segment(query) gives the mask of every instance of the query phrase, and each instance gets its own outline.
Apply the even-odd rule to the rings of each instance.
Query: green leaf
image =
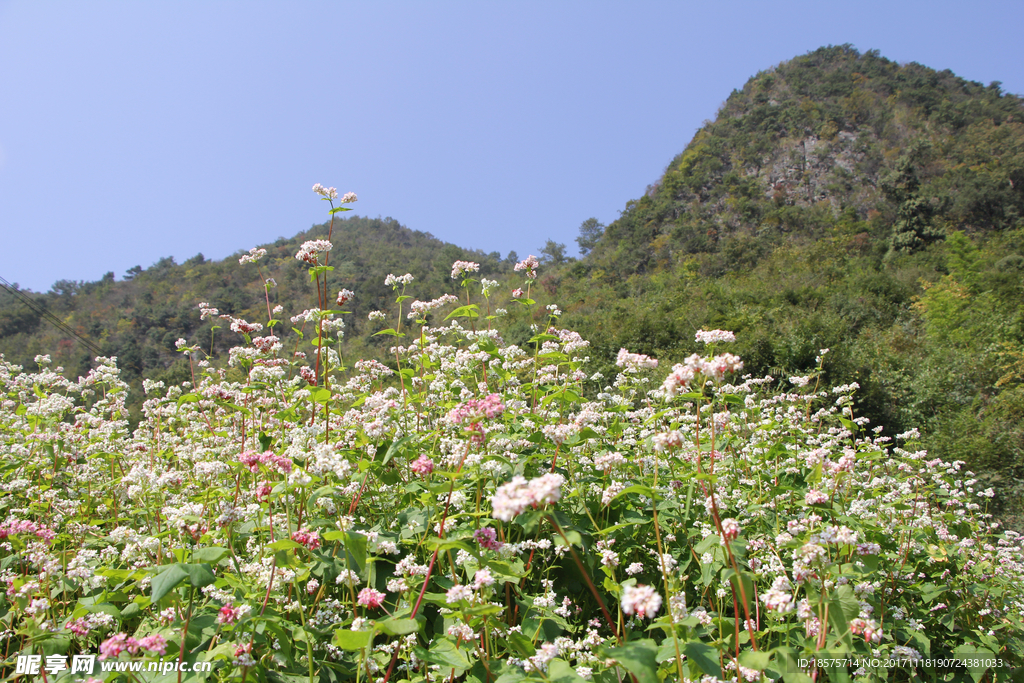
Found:
[[[417,632],[420,625],[418,621],[414,619],[404,618],[391,618],[378,623],[378,626],[382,632],[388,635],[404,635]]]
[[[983,666],[982,662],[986,660],[991,661],[995,659],[995,654],[988,650],[976,646],[969,643],[963,643],[954,650],[953,654],[966,661],[968,671],[975,683],[979,682],[989,667]]]
[[[211,546],[200,548],[193,552],[192,557],[192,561],[203,563],[215,564],[229,554],[229,549],[221,547]]]
[[[281,539],[265,546],[268,548],[275,551],[298,548],[303,547],[302,544],[290,539]]]
[[[380,331],[370,336],[387,335],[397,337],[404,337],[405,335],[404,333],[400,333],[392,328]]]
[[[471,305],[462,306],[452,311],[445,319],[446,320],[453,318],[465,317],[466,318],[475,318],[479,317],[479,307],[474,304],[469,304]]]
[[[636,677],[638,683],[660,683],[657,674],[658,665],[656,660],[658,649],[657,644],[651,639],[632,640],[619,647],[601,649],[604,655],[613,659]],[[717,658],[715,664],[717,668]]]
[[[548,665],[547,676],[548,680],[557,683],[586,683],[587,680],[578,675],[575,671],[568,663],[561,659],[552,659]]]
[[[719,663],[718,650],[711,646],[699,640],[689,640],[683,647],[683,651],[689,660],[695,663],[704,674],[714,676],[720,679],[724,677]]]
[[[357,651],[366,647],[370,643],[371,631],[353,631],[347,628],[340,628],[335,631],[332,641],[335,646],[348,651]]]
[[[764,670],[769,666],[771,658],[770,653],[762,651],[746,650],[739,655],[740,662],[743,666],[760,671]]]
[[[337,207],[333,208],[329,211],[329,215],[333,215],[333,214],[345,211],[349,211],[353,210],[352,208],[343,206],[341,207]]]
[[[190,577],[183,564],[172,564],[152,578],[151,586],[151,601],[154,605],[183,581]]]
[[[187,564],[182,566],[188,574],[191,585],[198,587],[202,587],[213,583],[217,580],[212,572],[211,567],[207,564]]]
[[[453,641],[446,637],[435,641],[428,652],[424,651],[423,659],[432,663],[463,670],[469,669],[472,665],[465,653],[458,648]],[[415,649],[419,653],[420,648]]]

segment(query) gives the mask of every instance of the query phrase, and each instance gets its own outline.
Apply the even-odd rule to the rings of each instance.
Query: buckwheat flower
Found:
[[[681,448],[684,444],[684,439],[681,433],[677,429],[669,432],[656,434],[652,438],[652,443],[653,447],[656,452],[664,452],[673,448]]]
[[[69,630],[74,634],[80,636],[87,636],[90,630],[88,623],[84,618],[80,617],[74,621],[70,621],[65,624],[65,628]]]
[[[446,633],[450,636],[456,637],[459,640],[468,641],[476,638],[476,633],[470,626],[462,622],[457,622],[448,627]]]
[[[368,319],[371,321],[382,321],[386,319],[386,314],[381,311],[377,310],[375,311],[371,311],[368,315]]]
[[[458,279],[466,274],[479,271],[479,264],[474,262],[464,261],[459,260],[454,262],[452,266],[451,277],[453,279]]]
[[[524,290],[517,288],[512,291],[511,295],[513,299],[521,299],[524,295]]]
[[[726,353],[714,357],[704,363],[703,370],[705,375],[719,381],[728,373],[737,372],[743,369],[743,362],[739,357],[733,354]]]
[[[239,264],[254,263],[262,259],[267,253],[267,249],[257,248],[253,248],[249,250],[248,254],[242,256],[239,260]]]
[[[482,292],[485,297],[489,296],[491,292],[499,286],[499,282],[495,280],[491,280],[486,278],[481,278],[481,288]]]
[[[735,342],[735,335],[733,332],[724,330],[698,330],[695,335],[695,341],[699,343],[709,344]]]
[[[296,259],[300,260],[308,264],[316,265],[319,253],[331,251],[332,243],[326,240],[311,240],[304,243],[296,255]]]
[[[110,658],[117,658],[120,653],[126,651],[134,652],[138,650],[138,642],[132,637],[127,636],[125,633],[121,632],[105,640],[99,647],[100,652],[99,659],[104,660]]]
[[[340,201],[341,204],[352,203],[358,201],[357,195],[353,192],[348,192],[344,195],[343,195]]]
[[[388,275],[385,280],[385,285],[395,288],[399,286],[405,286],[409,284],[414,280],[414,276],[408,273],[402,276],[396,276],[393,274]]]
[[[765,592],[761,597],[762,601],[765,603],[766,609],[780,614],[787,613],[795,609],[795,605],[791,594],[772,588]]]
[[[625,348],[620,348],[616,361],[616,365],[628,373],[636,373],[643,369],[655,369],[658,365],[658,361],[644,354],[636,354],[628,352]]]
[[[536,270],[539,264],[537,257],[533,255],[529,255],[526,259],[517,263],[514,267],[515,272],[526,271],[526,277],[531,280],[536,280]]]
[[[167,647],[167,641],[161,634],[152,634],[137,641],[140,648],[152,654],[164,655]]]
[[[177,350],[181,350],[183,347],[187,346],[187,342],[184,338],[180,338],[175,341],[175,346]]]
[[[653,618],[658,612],[662,604],[662,597],[653,587],[641,584],[633,586],[626,586],[623,591],[620,604],[623,612],[628,615],[636,614],[640,618]]]
[[[489,527],[485,527],[476,530],[474,533],[474,539],[482,548],[496,551],[501,550],[504,545],[502,542],[498,541],[495,529]]]
[[[284,309],[282,305],[276,305],[273,309],[273,311],[272,311],[274,315],[280,315],[283,311]]]
[[[556,502],[561,498],[561,487],[565,481],[564,477],[560,474],[548,473],[538,478],[531,480],[528,486],[529,492],[534,502],[533,505],[537,507]]]
[[[556,502],[561,496],[560,488],[564,482],[564,478],[558,474],[550,473],[528,482],[524,477],[517,475],[509,482],[499,486],[491,500],[494,518],[504,521],[509,521],[529,507],[539,507],[546,504]]]
[[[381,607],[385,598],[385,594],[370,587],[363,588],[358,595],[358,603],[368,608],[373,609]]]
[[[320,583],[316,578],[308,580],[306,587],[306,590],[309,595],[313,595],[316,592],[320,585]]]
[[[467,585],[456,585],[447,591],[446,596],[446,602],[449,604],[456,604],[464,600],[468,602],[473,600],[474,596],[473,589]]]
[[[695,355],[689,358],[686,363],[674,365],[672,371],[666,378],[663,383],[662,388],[667,398],[672,399],[680,392],[688,388],[691,382],[701,369],[692,359],[701,360]]]
[[[410,464],[410,469],[419,476],[425,477],[432,473],[434,466],[433,460],[424,454],[421,454],[415,461]]]
[[[820,504],[828,503],[829,497],[827,494],[817,490],[818,489],[810,489],[805,496],[805,503],[809,505]]]
[[[809,382],[811,378],[810,376],[795,376],[788,379],[793,384],[798,387],[802,387],[806,386]]]
[[[634,562],[629,565],[626,569],[626,573],[631,576],[638,574],[643,572],[643,567],[642,563]]]
[[[338,292],[336,302],[338,306],[343,306],[354,298],[354,292],[345,288]]]
[[[291,540],[301,544],[311,551],[320,548],[321,542],[318,532],[303,528],[291,534]]]
[[[721,521],[722,533],[725,540],[730,541],[735,540],[738,536],[741,528],[738,522],[733,518],[728,518]]]
[[[479,590],[482,587],[490,586],[494,584],[495,580],[489,568],[485,567],[481,567],[474,573],[474,587]]]
[[[238,620],[240,616],[240,610],[234,608],[232,604],[228,603],[221,608],[217,617],[217,622],[221,624],[231,624]]]
[[[312,188],[314,192],[326,199],[332,200],[337,198],[337,191],[335,187],[325,188],[321,184],[317,183]]]

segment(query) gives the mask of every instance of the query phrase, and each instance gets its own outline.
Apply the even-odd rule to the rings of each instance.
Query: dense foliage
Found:
[[[389,343],[394,369],[372,359],[351,360],[337,322],[359,295],[346,290],[325,297],[330,241],[306,241],[297,253],[318,287],[321,306],[302,313],[318,354],[296,353],[274,334],[269,301],[262,324],[231,315],[229,361],[218,368],[184,338],[175,343],[195,378],[177,385],[146,380],[141,422],[132,430],[127,419],[128,386],[111,358],[74,382],[41,355],[34,373],[0,362],[0,440],[3,450],[0,540],[0,619],[9,673],[18,657],[39,656],[57,679],[76,676],[65,667],[74,655],[100,654],[89,670],[101,680],[131,680],[130,662],[189,663],[177,680],[324,681],[621,682],[693,681],[994,680],[1024,663],[1024,552],[1019,534],[1003,530],[985,509],[992,495],[961,462],[945,462],[919,449],[916,430],[888,438],[854,412],[854,384],[825,389],[823,348],[811,373],[778,381],[746,375],[729,331],[698,331],[701,350],[668,370],[648,355],[618,351],[614,380],[587,371],[589,342],[557,321],[562,311],[531,299],[539,264],[532,256],[514,267],[526,281],[508,294],[515,306],[488,314],[491,297],[516,285],[479,277],[480,264],[459,260],[451,266],[452,291],[435,299],[410,301],[419,286],[412,275],[386,277],[395,303],[368,316]],[[505,328],[529,328],[533,337],[517,345],[502,339]],[[257,266],[270,254],[254,248],[237,268]]]

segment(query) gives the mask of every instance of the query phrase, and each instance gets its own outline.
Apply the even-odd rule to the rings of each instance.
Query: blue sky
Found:
[[[327,218],[311,188],[315,182],[359,194],[358,214],[394,218],[408,227],[466,247],[526,256],[552,238],[574,248],[579,224],[590,216],[612,222],[628,200],[638,198],[729,95],[757,72],[824,45],[849,43],[900,62],[914,61],[984,83],[999,80],[1007,92],[1024,93],[1024,3],[1018,2],[579,2],[303,2],[60,2],[0,1],[0,277],[43,292],[59,279],[94,280],[172,255],[180,262],[198,253],[214,259],[303,230]]]

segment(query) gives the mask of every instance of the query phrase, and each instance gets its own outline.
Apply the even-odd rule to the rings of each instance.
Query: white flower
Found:
[[[640,618],[653,618],[658,612],[662,604],[662,598],[653,587],[640,584],[635,586],[626,586],[623,591],[620,604],[623,612],[628,615],[636,614]]]

